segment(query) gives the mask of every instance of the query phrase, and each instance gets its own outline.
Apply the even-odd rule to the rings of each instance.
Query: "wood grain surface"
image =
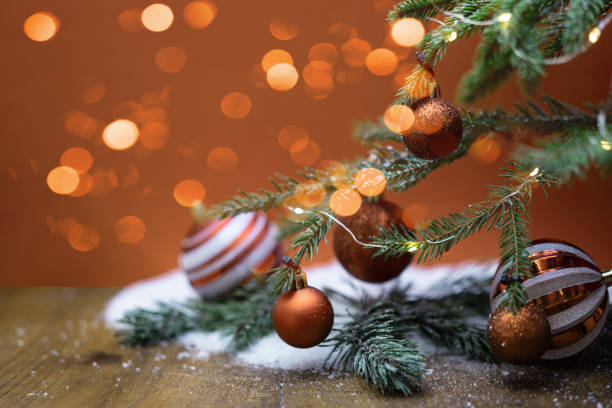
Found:
[[[519,407],[611,407],[612,400],[612,335],[604,334],[596,344],[577,357],[559,362],[546,362],[533,366],[488,365],[448,356],[436,356],[428,358],[428,373],[421,391],[412,397],[384,396],[350,375],[334,376],[324,373],[302,373],[241,366],[232,362],[231,355],[215,355],[206,360],[182,358],[180,347],[171,344],[147,348],[132,348],[119,345],[112,331],[104,326],[101,316],[105,301],[117,290],[104,288],[25,288],[0,290],[0,407],[365,407],[383,406],[446,407],[489,407],[496,406]]]

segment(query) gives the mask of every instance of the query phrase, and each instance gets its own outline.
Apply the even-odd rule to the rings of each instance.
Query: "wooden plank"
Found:
[[[599,347],[592,347],[588,353],[567,361],[542,363],[534,366],[518,367],[470,362],[458,357],[431,357],[428,362],[430,373],[425,380],[423,390],[413,397],[384,396],[350,375],[340,376],[310,372],[305,373],[247,367],[232,363],[230,355],[216,355],[207,360],[180,359],[182,348],[173,344],[146,348],[132,348],[118,345],[112,332],[103,325],[101,318],[104,303],[116,289],[94,288],[26,288],[0,290],[0,407],[82,407],[167,407],[236,406],[259,407],[338,407],[407,406],[430,407],[455,406],[526,406],[539,407],[584,405],[593,406],[612,406],[612,355],[610,337],[603,337]]]

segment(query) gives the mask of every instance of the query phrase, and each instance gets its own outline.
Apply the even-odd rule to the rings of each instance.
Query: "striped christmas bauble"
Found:
[[[532,277],[522,282],[528,294],[528,298],[541,306],[548,317],[551,328],[551,341],[548,349],[540,358],[547,359],[558,359],[568,357],[582,351],[595,340],[603,328],[609,308],[608,292],[600,269],[590,256],[576,246],[562,241],[546,240],[537,240],[527,249],[533,268]],[[493,279],[490,295],[491,307],[495,310],[502,298],[506,285],[501,278],[508,273],[509,265],[505,264],[499,267]]]
[[[282,244],[277,240],[278,229],[276,225],[268,219],[265,213],[257,212],[251,212],[220,220],[214,220],[205,225],[194,225],[182,242],[182,250],[179,260],[180,265],[185,272],[191,285],[203,299],[217,296],[231,290],[255,276],[261,276],[270,269],[279,265],[282,254]]]

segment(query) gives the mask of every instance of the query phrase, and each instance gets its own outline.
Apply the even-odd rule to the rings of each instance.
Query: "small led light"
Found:
[[[612,150],[612,143],[609,141],[605,140],[601,140],[600,143],[602,149],[608,151]]]
[[[529,175],[529,176],[534,177],[539,173],[540,169],[536,167],[536,168],[533,169]]]
[[[404,244],[407,250],[412,253],[416,252],[422,245],[422,243],[418,241],[406,241],[405,244]]]
[[[450,33],[447,38],[447,42],[451,42],[456,40],[458,36],[456,32],[454,31]]]
[[[506,12],[501,14],[497,17],[497,21],[504,23],[505,23],[509,22],[512,18],[512,14],[510,12]]]
[[[303,214],[304,212],[304,210],[300,208],[294,208],[293,210],[296,214],[300,215],[298,214]]]
[[[588,40],[593,44],[595,43],[599,40],[601,33],[601,31],[599,27],[595,27],[589,32],[588,36]]]

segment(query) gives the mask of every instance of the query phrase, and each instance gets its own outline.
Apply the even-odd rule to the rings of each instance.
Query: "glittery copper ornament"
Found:
[[[369,282],[380,283],[396,277],[408,266],[412,258],[412,254],[406,254],[400,257],[385,258],[385,256],[373,257],[375,250],[365,247],[354,241],[350,234],[338,225],[334,225],[332,233],[333,237],[333,250],[338,260],[349,273],[359,279]],[[368,242],[371,236],[378,236],[378,228],[403,225],[400,207],[390,202],[381,199],[377,203],[364,202],[357,213],[348,217],[341,217],[340,220],[356,237],[360,242]]]
[[[592,258],[579,248],[566,242],[553,240],[535,240],[527,250],[533,269],[531,278],[522,280],[529,299],[539,305],[549,318],[552,336],[549,348],[541,358],[546,359],[559,359],[573,355],[581,351],[594,341],[601,332],[605,323],[609,307],[605,280],[600,269]],[[493,280],[490,295],[492,309],[497,307],[508,284],[508,276],[509,264],[499,266]]]
[[[489,316],[487,324],[487,338],[492,350],[497,357],[506,362],[514,364],[524,364],[533,362],[542,356],[549,346],[551,337],[551,329],[546,315],[539,305],[531,302],[516,313],[495,311]]]
[[[454,105],[442,98],[425,98],[417,101],[412,107],[415,117],[415,122],[411,128],[402,134],[403,141],[407,148],[415,155],[421,158],[428,159],[439,159],[447,156],[454,152],[461,140],[463,131],[462,121],[458,111]]]
[[[334,314],[332,306],[326,295],[318,289],[311,287],[307,287],[302,289],[292,290],[279,296],[274,306],[272,317],[275,330],[281,339],[291,346],[299,348],[309,348],[321,343],[329,334],[333,326]]]

